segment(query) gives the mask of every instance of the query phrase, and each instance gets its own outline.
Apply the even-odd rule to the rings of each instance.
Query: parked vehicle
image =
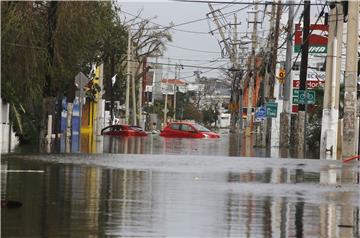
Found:
[[[208,129],[200,125],[195,123],[179,122],[174,122],[169,124],[160,132],[160,136],[167,137],[189,138],[220,138],[220,136],[216,133],[212,132]]]
[[[106,127],[101,130],[101,134],[103,135],[118,136],[147,136],[147,134],[141,127],[128,125],[121,125],[115,124],[117,125],[111,125]]]

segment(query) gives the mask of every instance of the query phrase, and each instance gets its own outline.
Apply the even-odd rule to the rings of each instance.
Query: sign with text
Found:
[[[267,117],[275,117],[276,119],[277,115],[277,108],[278,104],[275,102],[268,102],[266,106],[266,113]]]
[[[295,104],[305,104],[305,90],[303,90],[293,89],[293,98],[292,103]],[[307,93],[307,99],[306,103],[309,104],[315,104],[315,91],[307,90],[306,95]]]
[[[325,82],[326,81],[314,80],[307,80],[307,88],[311,88],[312,90],[312,88],[323,87]],[[299,88],[300,86],[300,80],[293,80],[293,88]]]

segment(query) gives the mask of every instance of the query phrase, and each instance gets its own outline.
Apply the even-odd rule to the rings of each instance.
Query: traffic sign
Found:
[[[281,79],[285,78],[285,73],[286,75],[285,69],[281,68],[279,71],[279,73],[278,77]]]
[[[293,89],[293,104],[305,104],[305,90],[303,90]],[[315,104],[315,98],[316,94],[315,91],[309,90],[307,90],[307,99],[306,103],[309,104]]]
[[[267,117],[277,117],[277,105],[279,105],[275,102],[268,102],[266,106],[266,111]]]
[[[261,121],[265,120],[266,116],[266,108],[264,107],[260,107],[256,110],[255,117],[255,121]]]

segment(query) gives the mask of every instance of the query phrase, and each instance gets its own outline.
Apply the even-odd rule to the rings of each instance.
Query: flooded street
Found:
[[[224,136],[218,140],[176,139],[165,139],[155,135],[144,138],[135,138],[124,140],[104,138],[103,153],[88,154],[84,153],[40,155],[2,155],[1,192],[2,199],[22,202],[22,208],[2,208],[2,237],[340,237],[359,237],[359,186],[358,182],[359,164],[354,162],[345,165],[338,161],[261,158],[267,154],[261,149],[254,151],[248,147],[236,145],[232,138]]]

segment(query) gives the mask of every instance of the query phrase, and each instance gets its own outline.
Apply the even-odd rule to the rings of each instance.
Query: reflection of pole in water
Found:
[[[337,220],[336,209],[336,205],[332,203],[330,204],[321,204],[320,207],[320,237],[338,237]],[[333,193],[327,193],[326,196],[330,195],[331,196],[335,194]],[[344,236],[338,236],[341,237],[346,237]]]
[[[290,214],[289,212],[290,210],[288,201],[286,197],[284,198],[282,198],[281,206],[281,210],[280,227],[280,238],[284,238],[289,237],[288,230],[289,232],[289,218]]]
[[[341,195],[340,218],[340,223],[339,227],[340,231],[340,237],[358,237],[360,236],[355,236],[354,232],[355,230],[354,228],[355,224],[359,222],[358,220],[356,223],[355,209],[351,201],[352,201],[353,193],[349,192],[345,192]],[[345,167],[341,172],[341,179],[340,183],[347,183],[356,184],[357,182],[357,172],[356,172],[352,169],[348,167]]]
[[[95,136],[96,138],[96,153],[103,153],[104,147],[103,136],[101,135],[97,135]]]
[[[245,156],[247,157],[251,157],[253,153],[252,154],[253,150],[252,139],[253,139],[253,135],[252,132],[249,136],[245,136]]]
[[[141,154],[141,138],[135,138],[137,143],[137,154]]]
[[[135,138],[130,139],[132,138],[129,138],[128,140],[129,142],[129,146],[130,144],[129,148],[129,152],[130,154],[135,153],[135,148],[136,144],[135,146],[136,141],[132,140],[133,139]]]
[[[304,237],[303,234],[303,225],[304,207],[304,203],[301,198],[299,200],[295,205],[295,225],[296,237]]]
[[[152,134],[150,134],[150,154],[153,154],[153,138],[154,138]]]
[[[124,154],[128,154],[128,138],[125,137],[123,140],[124,142],[124,149],[123,147]]]

